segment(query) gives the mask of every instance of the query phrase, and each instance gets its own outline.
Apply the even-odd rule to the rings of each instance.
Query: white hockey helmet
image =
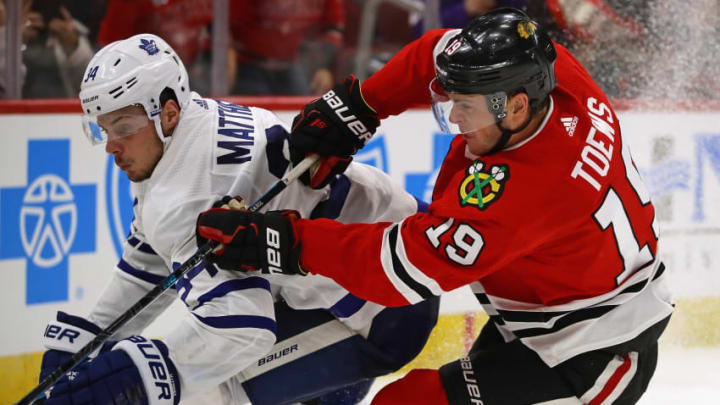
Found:
[[[86,68],[79,95],[83,112],[83,128],[86,135],[94,145],[107,142],[107,135],[97,122],[97,116],[133,105],[138,105],[143,107],[149,119],[153,121],[160,139],[165,142],[160,122],[161,103],[160,96],[164,89],[168,88],[173,91],[181,109],[185,107],[190,98],[189,79],[183,63],[172,48],[160,37],[150,34],[140,34],[129,38],[111,43],[95,54]]]

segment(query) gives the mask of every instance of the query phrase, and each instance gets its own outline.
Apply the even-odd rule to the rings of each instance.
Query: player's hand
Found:
[[[68,56],[76,49],[79,43],[79,39],[80,35],[77,29],[75,21],[69,11],[64,7],[62,5],[59,9],[60,15],[51,19],[48,26],[49,30],[60,42]]]
[[[96,337],[96,335],[102,331],[100,327],[89,321],[83,318],[67,314],[63,312],[59,311],[56,316],[56,320],[49,323],[46,327],[43,338],[43,345],[47,350],[43,355],[39,380],[42,381],[48,375],[65,363],[76,353]]]
[[[348,166],[354,154],[368,142],[379,125],[378,115],[364,100],[361,93],[359,80],[352,75],[319,98],[306,105],[300,114],[294,118],[290,140],[290,151],[292,163],[296,165],[308,154],[315,153],[327,158],[315,167],[299,177],[303,183],[314,188],[321,188],[328,184],[335,176],[342,173]]]
[[[245,200],[240,196],[231,197],[226,195],[219,200],[215,201],[212,206],[214,208],[223,208],[233,210],[241,210],[248,211],[249,206]]]
[[[213,208],[200,214],[197,221],[196,234],[198,246],[206,243],[208,239],[214,240],[224,245],[221,249],[208,255],[207,259],[228,270],[255,271],[259,269],[262,273],[307,274],[300,264],[300,244],[294,231],[294,221],[301,216],[295,210],[271,211],[265,214],[219,208]]]
[[[147,339],[141,336],[134,336],[116,343],[110,350],[103,352],[95,358],[78,366],[57,382],[43,405],[177,405],[180,399],[179,380],[177,371],[169,356],[167,347],[160,341]]]

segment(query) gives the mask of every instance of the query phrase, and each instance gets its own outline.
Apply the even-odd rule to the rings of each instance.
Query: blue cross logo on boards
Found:
[[[69,185],[70,155],[70,141],[66,139],[56,140],[28,140],[27,187],[0,187],[0,260],[26,258],[26,305],[68,300],[69,281],[68,256],[74,253],[86,253],[95,251],[96,227],[96,185]]]
[[[371,139],[357,154],[354,158],[355,161],[376,167],[386,173],[388,173],[388,163],[385,139],[383,134],[378,134]]]
[[[406,190],[417,198],[428,203],[432,201],[432,193],[440,168],[455,135],[436,132],[433,136],[433,146],[432,169],[426,173],[410,173],[406,174]]]

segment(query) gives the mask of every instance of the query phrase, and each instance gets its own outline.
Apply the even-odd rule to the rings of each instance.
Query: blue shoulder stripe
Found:
[[[258,288],[266,290],[270,293],[270,285],[269,281],[261,277],[250,277],[243,279],[235,279],[223,282],[198,298],[198,307],[211,300],[214,298],[218,298],[224,296],[230,292],[248,289]]]
[[[426,202],[417,198],[418,197],[413,196],[417,202],[417,212],[427,213],[429,209],[429,204]]]
[[[310,215],[310,219],[321,218],[334,219],[338,218],[347,199],[349,191],[350,191],[351,183],[348,177],[344,175],[340,175],[330,183],[330,188],[329,199],[319,202],[312,211]]]
[[[152,248],[149,244],[143,243],[141,243],[139,239],[136,238],[131,236],[127,240],[127,241],[131,246],[136,247],[141,251],[145,253],[156,255],[158,254],[152,249]],[[140,244],[140,246],[136,245]]]
[[[243,328],[250,328],[265,329],[270,331],[274,334],[277,334],[277,324],[273,319],[261,316],[245,315],[232,315],[212,317],[203,317],[193,313],[194,316],[201,322],[214,328],[224,329]]]
[[[337,318],[346,318],[352,316],[362,308],[366,302],[366,301],[359,298],[349,293],[330,308],[327,310],[331,313]]]
[[[122,259],[118,262],[117,266],[119,269],[135,277],[152,284],[158,284],[163,281],[165,277],[157,275],[144,271],[135,268]]]

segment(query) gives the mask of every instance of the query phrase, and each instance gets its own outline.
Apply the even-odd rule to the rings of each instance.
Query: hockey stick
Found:
[[[44,392],[49,388],[66,373],[78,365],[91,353],[100,346],[110,337],[149,305],[186,273],[197,265],[211,252],[218,246],[218,242],[210,240],[202,246],[187,260],[125,312],[74,355],[65,363],[56,369],[19,401],[16,405],[28,405],[44,399]],[[309,155],[272,186],[247,209],[252,212],[258,211],[288,186],[288,184],[296,179],[320,159],[318,155]]]

